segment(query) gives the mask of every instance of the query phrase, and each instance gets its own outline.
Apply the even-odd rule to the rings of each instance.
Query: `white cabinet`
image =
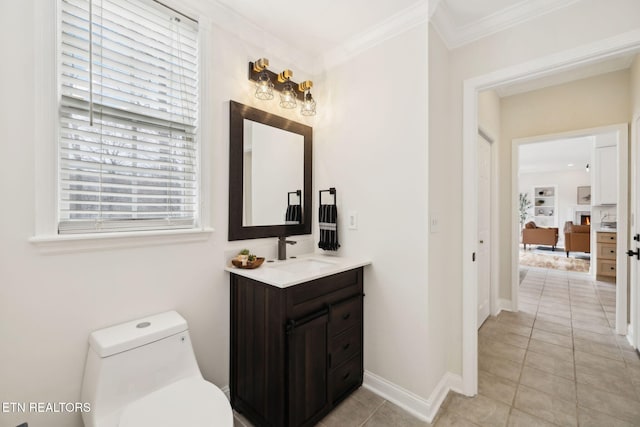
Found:
[[[545,227],[557,227],[557,197],[556,185],[552,186],[536,186],[533,190],[533,207],[534,221],[538,226]]]
[[[617,146],[605,146],[603,147],[596,147],[594,151],[593,177],[592,200],[592,205],[613,205],[617,204]]]

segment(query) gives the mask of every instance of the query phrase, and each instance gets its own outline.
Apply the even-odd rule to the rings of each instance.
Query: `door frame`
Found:
[[[519,165],[519,147],[523,145],[548,141],[617,133],[617,154],[618,174],[617,179],[618,185],[617,194],[618,202],[616,207],[617,215],[617,245],[616,270],[616,334],[627,335],[627,291],[629,287],[628,273],[629,259],[624,255],[628,247],[629,225],[629,193],[628,189],[629,177],[628,165],[629,153],[629,123],[612,125],[544,135],[515,139],[511,142],[512,150],[512,183],[512,192],[511,196],[512,204],[512,291],[513,311],[517,310],[517,304],[519,292],[519,269],[518,265],[519,251],[519,212],[518,205],[519,181],[517,172]],[[591,275],[595,280],[595,264],[591,263]],[[559,228],[563,225],[559,224]]]
[[[640,144],[640,113],[634,115],[631,124],[631,133],[636,141],[630,142],[630,161],[631,165],[630,178],[630,183],[631,205],[635,211],[631,217],[629,235],[629,248],[637,250],[636,248],[640,247],[640,242],[637,243],[632,240],[633,236],[636,232],[640,233]],[[630,295],[629,306],[630,310],[629,315],[629,329],[627,334],[627,338],[630,344],[640,353],[640,265],[637,261],[630,265]]]
[[[471,255],[477,251],[477,195],[472,191],[477,173],[478,92],[500,86],[522,82],[568,70],[578,65],[583,65],[600,61],[622,54],[637,51],[640,47],[640,30],[633,30],[617,36],[579,46],[579,47],[548,55],[526,62],[467,79],[463,81],[462,130],[462,187],[462,250],[463,256],[461,261],[462,277],[462,392],[470,396],[477,394],[478,383],[477,314],[477,269]]]

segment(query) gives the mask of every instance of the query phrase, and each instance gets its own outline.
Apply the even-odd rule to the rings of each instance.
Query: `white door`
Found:
[[[630,258],[629,268],[630,270],[630,299],[629,303],[630,313],[630,319],[632,338],[632,344],[637,350],[640,346],[640,260],[639,262],[636,255]],[[640,239],[640,135],[638,132],[640,129],[640,117],[635,121],[635,127],[636,131],[634,137],[637,143],[631,144],[635,153],[635,181],[632,186],[632,189],[635,193],[635,203],[631,205],[633,222],[631,227],[634,240],[631,240],[629,246],[632,251],[640,251],[640,241],[635,239]]]
[[[478,250],[477,254],[478,278],[478,329],[490,314],[490,293],[491,271],[490,267],[491,259],[491,241],[490,243],[491,230],[490,226],[491,222],[491,143],[481,135],[478,136]]]

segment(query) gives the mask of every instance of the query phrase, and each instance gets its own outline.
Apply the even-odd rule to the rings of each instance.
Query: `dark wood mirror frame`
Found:
[[[229,226],[228,241],[260,238],[311,234],[312,190],[312,128],[308,126],[281,117],[234,101],[230,101],[229,176]],[[243,160],[244,118],[253,121],[301,135],[304,139],[304,163],[303,212],[302,224],[243,226]],[[273,165],[275,171],[282,165]]]

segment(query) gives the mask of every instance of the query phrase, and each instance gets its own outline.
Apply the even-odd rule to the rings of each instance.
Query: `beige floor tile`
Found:
[[[572,336],[572,330],[570,326],[565,326],[557,323],[545,321],[540,319],[536,319],[534,326],[534,330],[537,329],[562,335],[568,336]]]
[[[355,391],[352,395],[353,398],[359,401],[367,407],[370,408],[376,409],[384,403],[385,399],[376,394],[370,390],[362,386]]]
[[[458,414],[447,411],[445,411],[435,420],[434,427],[479,427],[479,425],[467,420]]]
[[[533,367],[548,373],[556,375],[571,380],[575,380],[574,369],[574,365],[573,360],[569,361],[563,360],[552,356],[530,351],[526,353],[525,361],[525,365]]]
[[[546,306],[541,304],[538,309],[538,313],[541,313],[558,317],[569,319],[571,318],[571,311],[568,309],[566,309],[550,308]]]
[[[528,346],[529,341],[529,337],[512,333],[513,332],[507,332],[503,329],[499,327],[492,327],[490,326],[486,328],[482,327],[479,332],[479,337],[484,338],[490,339],[521,348],[526,349]]]
[[[346,399],[336,408],[321,420],[321,425],[328,427],[359,427],[373,415],[373,409],[351,396]]]
[[[543,392],[555,397],[569,401],[574,402],[576,401],[576,395],[575,382],[571,380],[525,365],[521,375],[520,383],[527,386]]]
[[[601,412],[626,421],[640,425],[640,406],[636,399],[631,399],[615,394],[603,391],[582,383],[578,383],[578,405],[581,407]]]
[[[532,338],[541,341],[569,348],[573,348],[573,341],[571,336],[557,334],[552,332],[541,330],[534,328],[532,334]]]
[[[629,422],[617,419],[607,414],[580,407],[578,409],[578,418],[580,427],[632,427],[636,425]]]
[[[640,369],[640,356],[637,352],[633,351],[628,351],[624,350],[626,351],[621,351],[621,353],[628,367],[637,368],[635,369]]]
[[[519,385],[514,406],[526,413],[535,414],[537,416],[560,426],[577,426],[577,416],[575,403],[569,402],[528,387]]]
[[[537,319],[543,320],[548,322],[557,323],[566,326],[570,327],[572,326],[570,318],[561,317],[548,314],[544,313],[538,313],[537,315]]]
[[[461,395],[454,395],[447,407],[447,411],[454,413],[468,420],[478,424],[484,427],[505,426],[509,415],[510,406],[487,397],[479,395],[473,398],[465,397]]]
[[[504,358],[516,362],[520,363],[523,361],[526,349],[503,343],[503,342],[487,338],[479,341],[478,349],[480,354],[484,354],[496,357]]]
[[[574,338],[574,343],[575,349],[588,353],[612,359],[619,361],[623,361],[622,354],[617,345],[609,345],[597,343],[589,340],[585,340],[578,338]]]
[[[589,366],[576,365],[576,378],[578,383],[586,384],[605,391],[629,397],[634,395],[635,391],[631,379],[627,374],[626,370],[621,370],[617,371],[613,370],[608,371],[594,368]]]
[[[501,377],[482,370],[478,371],[478,393],[504,403],[508,405],[512,405],[517,386],[516,382],[505,379]]]
[[[514,362],[510,360],[489,355],[479,354],[478,364],[479,370],[481,370],[494,374],[511,381],[518,381],[522,367],[522,363],[518,362]]]
[[[575,365],[582,365],[609,372],[614,375],[619,372],[624,370],[627,367],[623,361],[619,361],[593,354],[584,352],[578,349],[577,348],[574,352]]]
[[[540,353],[561,359],[569,362],[573,361],[573,354],[572,349],[565,347],[541,341],[535,339],[531,339],[528,350]]]
[[[617,341],[615,336],[611,335],[605,335],[580,329],[574,329],[573,334],[574,338],[580,338],[578,339],[588,340],[602,344],[612,345],[616,345]]]
[[[382,404],[365,423],[364,426],[369,427],[386,427],[390,426],[405,427],[427,427],[432,425],[425,421],[421,421],[399,407],[387,401]]]
[[[510,414],[508,422],[508,427],[552,427],[556,426],[556,425],[534,416],[521,411],[517,409],[513,408]]]
[[[530,327],[534,324],[535,316],[529,314],[525,314],[517,312],[502,311],[497,317],[498,321],[504,322],[505,321],[510,323],[514,323]]]
[[[572,325],[574,329],[581,329],[586,330],[592,332],[608,335],[613,335],[613,330],[609,326],[599,325],[594,324],[577,320],[573,320]]]

